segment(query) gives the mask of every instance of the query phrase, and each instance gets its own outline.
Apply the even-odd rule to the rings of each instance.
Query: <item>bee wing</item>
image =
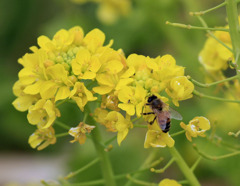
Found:
[[[171,117],[172,118],[176,120],[182,120],[183,119],[180,113],[179,113],[170,107],[169,106],[169,110]]]

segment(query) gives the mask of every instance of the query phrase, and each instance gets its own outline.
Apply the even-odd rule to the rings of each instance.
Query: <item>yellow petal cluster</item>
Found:
[[[200,116],[201,117],[196,117],[191,120],[187,125],[182,122],[181,121],[180,125],[186,132],[186,136],[189,141],[192,141],[192,137],[196,137],[198,136],[205,137],[205,131],[209,130],[210,128],[210,123],[208,119],[204,117]]]
[[[85,35],[81,27],[76,26],[67,30],[61,29],[51,39],[45,36],[40,36],[37,40],[39,47],[34,46],[30,48],[32,52],[26,54],[17,61],[23,66],[18,75],[19,79],[13,86],[13,94],[17,97],[13,102],[13,106],[20,111],[28,111],[27,120],[32,124],[37,126],[39,130],[43,129],[47,129],[53,126],[54,121],[61,115],[56,105],[63,100],[74,100],[82,112],[84,112],[84,108],[89,101],[94,101],[98,98],[94,96],[94,89],[96,93],[103,94],[111,92],[113,93],[122,86],[125,86],[131,82],[130,74],[126,74],[126,60],[121,50],[116,51],[111,48],[112,40],[108,45],[104,46],[105,38],[105,34],[98,29],[94,29]],[[89,83],[96,86],[89,88]],[[118,96],[114,95],[115,99]]]

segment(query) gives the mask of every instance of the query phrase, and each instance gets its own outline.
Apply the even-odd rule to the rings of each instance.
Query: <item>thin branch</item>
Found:
[[[64,179],[68,179],[84,171],[92,166],[98,162],[99,162],[99,158],[98,158],[94,159],[94,160],[90,162],[86,165],[77,170],[78,171],[70,172],[66,177],[65,175]]]
[[[169,25],[182,28],[190,29],[205,30],[220,31],[230,32],[229,31],[229,29],[223,28],[217,28],[201,27],[189,25],[178,23],[172,23],[168,21],[166,21],[166,24]]]
[[[238,103],[240,103],[240,100],[233,100],[221,98],[212,96],[206,95],[195,90],[194,89],[193,94],[196,94],[194,95],[198,96],[202,98],[212,99],[213,100],[225,102]]]
[[[226,2],[224,2],[216,6],[203,11],[196,12],[192,12],[188,13],[192,16],[195,15],[195,16],[199,16],[210,12],[222,7],[226,5]]]
[[[197,144],[193,144],[193,147],[199,155],[206,159],[213,160],[217,160],[227,158],[238,155],[240,154],[240,151],[236,151],[232,153],[227,154],[218,156],[212,156],[204,153],[200,151],[199,150],[196,145]]]
[[[132,125],[135,127],[142,128],[148,128],[148,126],[146,125],[136,124]]]
[[[180,131],[169,135],[172,137],[182,134],[186,131],[184,130]]]
[[[153,172],[158,173],[162,173],[176,160],[173,158],[171,158],[167,164],[162,168],[160,169],[156,169],[152,168],[150,169],[152,173]]]
[[[233,80],[239,78],[239,75],[234,75],[236,76],[233,76],[229,78],[228,78],[218,81],[211,83],[205,83],[207,84],[201,83],[193,79],[189,76],[188,77],[189,80],[197,86],[204,88],[208,88],[208,87],[212,86],[225,82]]]
[[[192,166],[191,169],[193,172],[198,165],[202,159],[202,157],[200,155],[198,158]]]
[[[240,130],[235,133],[231,132],[228,133],[229,136],[233,136],[237,138],[240,134]]]
[[[69,130],[71,127],[70,127],[64,123],[57,120],[55,120],[54,124],[55,124],[65,129]]]
[[[56,138],[67,136],[70,134],[67,132],[66,133],[62,133],[58,134],[55,135]]]

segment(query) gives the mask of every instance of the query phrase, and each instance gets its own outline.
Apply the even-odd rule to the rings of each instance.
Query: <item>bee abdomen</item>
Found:
[[[164,130],[161,130],[165,133],[167,133],[170,129],[171,124],[170,126],[171,122],[170,118],[168,118],[166,124],[166,126]]]

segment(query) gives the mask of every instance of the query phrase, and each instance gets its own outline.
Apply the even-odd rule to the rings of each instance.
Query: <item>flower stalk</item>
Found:
[[[189,182],[190,185],[195,186],[200,186],[200,184],[196,177],[195,176],[192,171],[188,166],[180,154],[176,149],[175,147],[171,147],[173,148],[169,148],[169,152],[170,152],[172,156],[175,160],[182,172],[185,176]]]
[[[233,49],[233,51],[235,59],[235,63],[238,65],[240,65],[240,61],[239,57],[240,53],[240,41],[239,24],[238,18],[237,1],[235,0],[226,0],[226,9],[229,26],[229,31],[231,38]]]
[[[92,138],[92,140],[94,144],[96,150],[100,159],[102,172],[103,177],[105,181],[105,185],[108,186],[116,186],[116,181],[115,183],[114,175],[110,160],[107,153],[104,149],[100,142],[102,141],[100,131],[98,126],[95,125],[97,124],[96,123],[93,118],[88,115],[87,119],[86,120],[87,123],[91,123],[91,124],[96,126],[97,127],[91,132]]]

